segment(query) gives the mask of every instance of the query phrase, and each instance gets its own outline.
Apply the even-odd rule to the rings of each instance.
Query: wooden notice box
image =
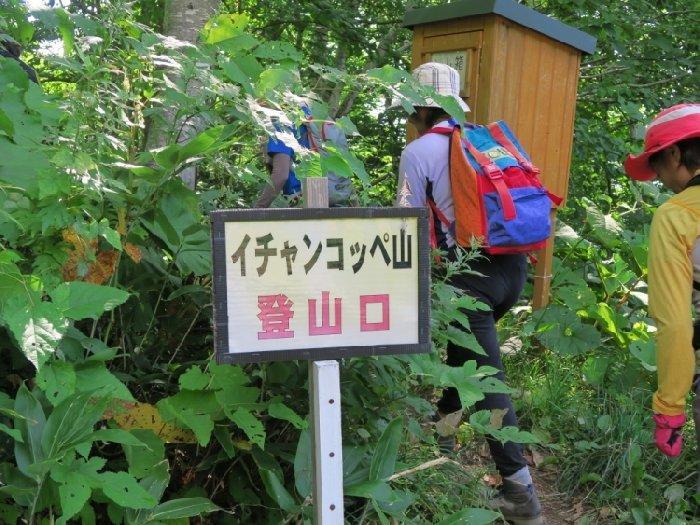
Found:
[[[459,71],[461,79],[461,95],[471,109],[466,120],[481,124],[502,120],[507,122],[540,169],[543,182],[552,192],[565,198],[567,193],[573,137],[573,127],[581,53],[594,53],[596,38],[511,0],[462,0],[442,5],[407,11],[403,23],[414,30],[412,68],[431,61],[447,63]],[[550,239],[546,249],[539,253],[535,276],[534,308],[540,308],[548,303],[554,239]]]

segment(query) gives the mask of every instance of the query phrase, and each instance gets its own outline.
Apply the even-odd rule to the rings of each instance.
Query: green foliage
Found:
[[[605,214],[589,200],[584,202],[588,219],[579,232],[560,224],[552,289],[553,305],[529,317],[522,316],[512,328],[528,349],[531,334],[546,349],[532,350],[534,357],[523,353],[514,357],[507,368],[517,370],[516,381],[523,393],[519,402],[519,415],[532,422],[533,432],[554,455],[551,459],[566,492],[588,491],[596,509],[603,509],[620,523],[685,523],[686,513],[695,510],[691,503],[694,492],[694,439],[686,439],[686,451],[680,464],[663,458],[653,445],[648,405],[655,387],[655,360],[654,327],[647,315],[646,255],[646,237],[628,228],[651,221],[651,210],[640,210],[632,215],[622,203]],[[659,498],[659,493],[672,486],[668,497]]]
[[[273,122],[300,123],[301,94],[319,118],[334,117],[351,138],[352,152],[331,149],[327,157],[299,148],[299,176],[319,176],[330,170],[352,178],[363,205],[390,204],[394,198],[396,162],[405,137],[404,112],[382,112],[389,98],[397,99],[407,112],[429,94],[395,66],[407,66],[410,32],[398,26],[405,1],[339,3],[329,0],[302,3],[293,10],[278,0],[223,2],[221,11],[205,26],[198,46],[183,46],[152,31],[162,25],[163,2],[99,2],[72,2],[67,9],[36,13],[32,24],[23,5],[14,0],[0,4],[0,31],[29,47],[28,60],[38,68],[42,86],[32,84],[14,60],[0,60],[0,348],[6,357],[0,365],[0,522],[162,523],[212,513],[220,524],[310,520],[311,458],[305,365],[287,362],[234,368],[211,362],[210,244],[206,213],[214,208],[250,206],[267,176],[259,154],[258,139],[274,132]],[[661,202],[658,189],[632,186],[621,175],[620,160],[640,142],[629,132],[663,106],[692,97],[697,40],[691,12],[679,1],[656,5],[623,1],[602,9],[597,2],[544,0],[529,3],[599,37],[599,53],[584,59],[578,107],[570,203],[563,220],[582,227],[560,228],[551,308],[531,315],[523,308],[502,327],[521,339],[524,350],[510,361],[514,391],[493,377],[495,370],[469,362],[457,369],[445,366],[439,356],[449,342],[483,353],[468,329],[466,311],[486,307],[448,284],[448,276],[465,268],[472,253],[440,270],[433,283],[432,321],[434,352],[426,355],[347,360],[342,367],[346,512],[350,523],[492,523],[498,516],[480,506],[479,478],[450,463],[404,476],[401,472],[434,459],[435,443],[426,423],[433,391],[455,386],[467,411],[488,392],[514,392],[532,434],[501,425],[498,414],[473,413],[464,427],[477,434],[541,444],[554,453],[567,491],[587,490],[598,505],[612,507],[619,522],[679,522],[688,508],[690,468],[652,458],[646,410],[655,365],[652,327],[646,313],[646,226],[650,201]],[[156,429],[120,430],[119,415],[135,400],[155,406],[162,420],[197,443],[168,442]],[[65,57],[37,54],[35,38],[61,38]],[[192,164],[200,171],[197,193],[181,184],[179,174]],[[180,141],[186,124],[195,115],[197,131]],[[162,130],[162,142],[151,141],[155,129]]]
[[[600,207],[606,197],[630,203],[640,200],[640,190],[627,180],[622,170],[622,161],[630,151],[640,151],[644,127],[658,111],[673,104],[694,101],[697,97],[697,63],[699,35],[697,27],[698,11],[682,0],[671,0],[658,3],[622,0],[606,4],[604,10],[596,0],[526,0],[526,4],[589,33],[598,39],[596,53],[582,59],[575,128],[576,140],[569,195],[578,198],[586,196],[595,199]],[[577,207],[579,217],[583,210]]]
[[[0,81],[5,88],[0,105],[0,247],[0,340],[12,357],[1,365],[4,377],[17,377],[19,389],[6,379],[1,386],[7,409],[0,413],[0,430],[14,452],[0,456],[3,471],[0,503],[21,509],[16,516],[33,523],[53,514],[62,523],[74,520],[135,524],[164,522],[214,512],[236,505],[242,521],[257,522],[262,512],[272,521],[283,514],[309,516],[311,453],[306,413],[305,369],[292,362],[244,368],[211,363],[210,241],[205,212],[215,207],[237,207],[252,201],[264,179],[255,137],[274,132],[273,121],[299,123],[302,92],[320,118],[332,112],[303,82],[304,56],[287,42],[261,39],[249,33],[247,15],[219,14],[204,27],[202,45],[179,47],[138,22],[123,3],[103,4],[100,13],[55,11],[41,16],[41,26],[62,38],[65,57],[43,57],[55,78],[36,87],[13,60],[0,60]],[[463,378],[431,355],[407,359],[386,358],[351,360],[344,368],[345,417],[355,437],[345,441],[346,483],[356,498],[348,507],[349,515],[398,519],[411,515],[416,496],[407,488],[392,487],[391,477],[399,467],[406,423],[416,432],[430,405],[410,391],[422,384],[408,373],[418,366],[427,386],[458,385],[467,405],[483,397],[483,390],[506,387],[488,379],[494,370],[465,369]],[[317,67],[323,81],[362,93],[393,91],[410,107],[431,94],[415,87],[403,72],[387,67],[354,77]],[[301,177],[332,171],[352,178],[370,203],[371,176],[356,153],[330,148],[327,157],[299,149]],[[163,423],[196,440],[198,453],[185,444],[167,444],[159,428],[124,430],[117,427],[135,400],[155,406]],[[436,309],[443,324],[473,304],[444,288],[436,293]],[[202,127],[186,141],[178,141],[177,121],[193,114],[201,115]],[[199,193],[186,189],[177,175],[192,163],[200,167]],[[450,330],[450,340],[473,347],[474,339]],[[150,128],[164,130],[164,143],[150,145]],[[357,129],[348,116],[339,123],[351,133]],[[198,84],[196,97],[187,87]],[[18,22],[26,15],[17,6]]]

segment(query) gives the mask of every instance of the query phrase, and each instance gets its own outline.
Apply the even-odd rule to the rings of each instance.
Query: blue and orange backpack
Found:
[[[551,207],[560,205],[563,200],[546,190],[539,179],[539,169],[533,165],[529,157],[505,122],[500,121],[484,126],[465,124],[464,129],[451,119],[448,127],[434,127],[427,132],[450,136],[449,158],[450,180],[453,197],[455,220],[452,224],[437,207],[432,199],[428,199],[432,217],[431,224],[431,246],[436,247],[435,218],[447,226],[460,246],[467,247],[478,246],[490,254],[508,254],[533,252],[544,248],[552,230]]]

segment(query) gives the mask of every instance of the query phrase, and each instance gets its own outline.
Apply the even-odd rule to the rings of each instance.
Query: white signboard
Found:
[[[434,62],[442,63],[450,66],[456,70],[459,74],[460,80],[460,92],[466,89],[466,78],[468,66],[467,59],[467,51],[465,50],[458,51],[436,52],[431,54],[431,60]]]
[[[220,360],[237,362],[288,359],[327,359],[355,355],[428,351],[428,257],[425,210],[395,209],[290,209],[284,210],[234,210],[213,213],[217,354]]]

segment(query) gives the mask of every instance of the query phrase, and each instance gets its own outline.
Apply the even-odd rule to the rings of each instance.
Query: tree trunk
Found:
[[[164,34],[186,42],[196,44],[201,29],[216,11],[221,0],[166,0],[163,24]],[[187,142],[199,132],[200,121],[196,116],[181,122],[176,122],[176,110],[172,108],[164,108],[164,117],[167,125],[163,127],[157,126],[151,126],[148,133],[147,144],[149,149],[165,146],[168,140],[168,130],[177,129],[177,142]],[[195,166],[189,166],[180,172],[180,176],[184,183],[191,189],[195,188],[197,172]],[[199,87],[191,83],[187,89],[189,95],[195,95]]]
[[[164,24],[164,31],[166,35],[175,37],[180,40],[192,43],[196,43],[199,32],[209,18],[213,15],[220,3],[220,0],[167,0],[165,5]]]

